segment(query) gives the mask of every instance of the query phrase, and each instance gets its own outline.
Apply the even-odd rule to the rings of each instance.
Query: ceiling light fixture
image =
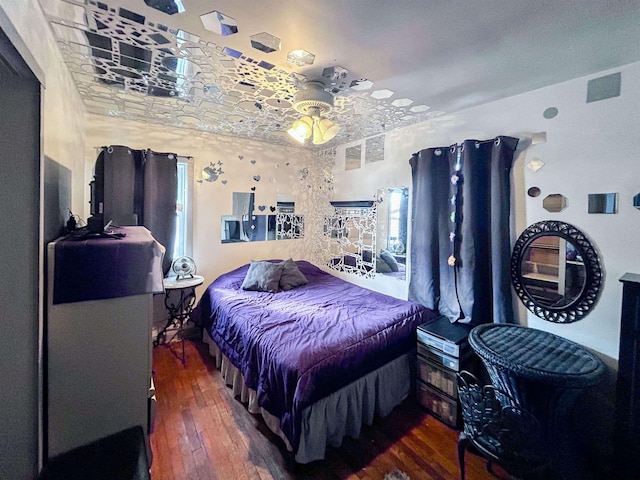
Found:
[[[311,138],[314,145],[324,144],[334,138],[339,130],[339,126],[335,124],[330,120],[321,116],[333,110],[334,101],[333,96],[324,90],[324,84],[319,81],[306,81],[295,96],[293,106],[295,110],[305,115],[294,122],[292,126],[287,131],[291,137],[303,144],[307,138]]]

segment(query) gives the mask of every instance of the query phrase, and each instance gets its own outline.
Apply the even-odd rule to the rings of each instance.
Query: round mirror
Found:
[[[577,228],[563,222],[555,221],[543,221],[530,226],[521,235],[515,244],[511,262],[512,279],[516,292],[527,308],[536,315],[551,322],[564,323],[574,322],[585,316],[596,303],[602,284],[602,274],[597,253],[587,238]]]

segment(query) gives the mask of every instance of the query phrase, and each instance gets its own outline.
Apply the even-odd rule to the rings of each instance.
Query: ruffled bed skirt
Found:
[[[412,351],[396,359],[304,409],[302,415],[302,430],[299,446],[294,459],[299,463],[307,463],[325,458],[326,446],[339,447],[344,437],[358,438],[363,424],[371,425],[375,415],[386,416],[409,395],[411,388],[411,374],[415,360],[415,355]],[[209,347],[209,354],[215,358],[216,365],[226,383],[232,390],[234,397],[239,397],[250,413],[262,415],[267,426],[284,441],[288,450],[293,451],[292,447],[279,426],[279,420],[258,405],[256,392],[246,386],[242,374],[218,348],[205,330],[202,339]]]

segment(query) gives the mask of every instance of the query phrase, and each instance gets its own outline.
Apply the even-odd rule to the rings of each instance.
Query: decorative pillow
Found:
[[[391,268],[383,258],[379,255],[376,258],[376,272],[381,273],[390,273],[392,272]]]
[[[251,261],[249,268],[242,284],[241,288],[245,290],[267,292],[273,293],[278,291],[280,279],[283,271],[284,263],[273,263],[265,261]]]
[[[286,291],[296,287],[304,285],[308,283],[308,279],[304,275],[299,269],[296,263],[290,258],[281,263],[283,266],[282,274],[279,281],[279,285],[282,290]]]
[[[383,249],[382,251],[381,249],[379,256],[387,263],[390,268],[392,272],[397,272],[399,269],[398,264],[394,256],[388,251]]]

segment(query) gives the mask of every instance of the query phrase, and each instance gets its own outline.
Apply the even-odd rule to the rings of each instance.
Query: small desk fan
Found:
[[[193,278],[193,276],[196,271],[196,266],[194,260],[190,257],[186,256],[182,256],[177,258],[172,262],[171,269],[176,275],[177,279],[189,277]]]

